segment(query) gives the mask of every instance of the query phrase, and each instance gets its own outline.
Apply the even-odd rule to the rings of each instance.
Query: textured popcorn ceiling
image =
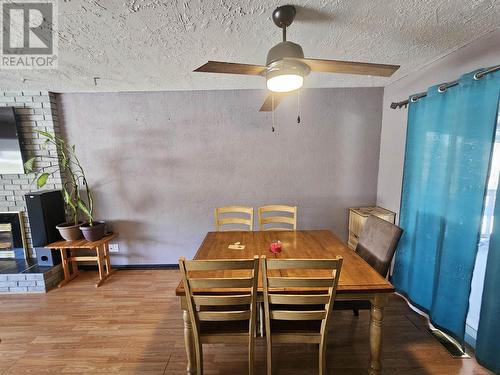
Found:
[[[59,0],[59,68],[55,70],[21,71],[0,71],[0,84],[3,89],[47,89],[60,92],[79,91],[178,90],[265,88],[264,78],[229,75],[193,73],[193,69],[210,60],[264,64],[267,51],[281,39],[281,31],[272,23],[271,16],[273,9],[288,2],[236,0],[192,1],[180,0]],[[382,86],[456,49],[499,26],[500,14],[500,0],[347,0],[323,1],[294,1],[298,11],[295,22],[288,30],[288,39],[301,44],[307,57],[399,64],[402,68],[391,78],[381,78],[315,73],[306,78],[306,87]]]

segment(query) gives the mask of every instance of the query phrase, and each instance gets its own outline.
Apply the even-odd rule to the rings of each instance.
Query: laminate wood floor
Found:
[[[66,286],[43,295],[0,295],[0,375],[38,374],[185,374],[186,358],[184,349],[182,316],[178,300],[173,293],[180,277],[178,270],[119,270],[101,288],[94,288],[98,273],[91,271],[84,272]],[[427,332],[424,320],[408,308],[402,299],[394,296],[386,310],[384,328],[384,344],[382,358],[385,374],[491,374],[476,363],[475,359],[454,359]],[[358,319],[348,311],[335,311],[333,328],[330,334],[328,353],[328,366],[332,374],[358,375],[366,373],[368,357],[368,330],[369,316],[367,311],[361,311]],[[274,349],[274,366],[276,374],[317,374],[318,349],[315,345],[278,345]],[[205,348],[205,374],[246,374],[246,346],[212,345]],[[257,374],[265,374],[265,342],[259,338],[256,351]]]

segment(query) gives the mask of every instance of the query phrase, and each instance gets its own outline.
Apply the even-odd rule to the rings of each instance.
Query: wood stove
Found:
[[[23,211],[14,211],[10,212],[0,212],[0,258],[6,258],[27,259],[28,257],[23,215]]]

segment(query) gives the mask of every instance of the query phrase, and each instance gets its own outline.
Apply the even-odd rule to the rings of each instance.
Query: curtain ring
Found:
[[[411,102],[413,103],[417,102],[418,98],[416,95],[414,97],[413,95],[410,99]]]
[[[446,85],[440,85],[438,88],[438,92],[441,93],[445,92],[447,89]]]
[[[483,75],[479,75],[482,73],[480,72],[478,72],[473,75],[473,79],[477,81],[478,80],[481,78],[482,78]]]

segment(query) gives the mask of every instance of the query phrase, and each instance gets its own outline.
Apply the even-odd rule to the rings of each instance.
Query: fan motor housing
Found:
[[[284,41],[279,43],[270,49],[267,55],[266,66],[276,61],[281,60],[284,58],[304,58],[304,54],[301,45],[288,41]]]
[[[305,58],[301,46],[292,42],[287,41],[279,43],[269,50],[266,63],[267,67],[265,73],[268,79],[274,76],[284,74],[297,74],[303,76],[303,77],[309,74],[310,70],[309,66],[297,59]]]

